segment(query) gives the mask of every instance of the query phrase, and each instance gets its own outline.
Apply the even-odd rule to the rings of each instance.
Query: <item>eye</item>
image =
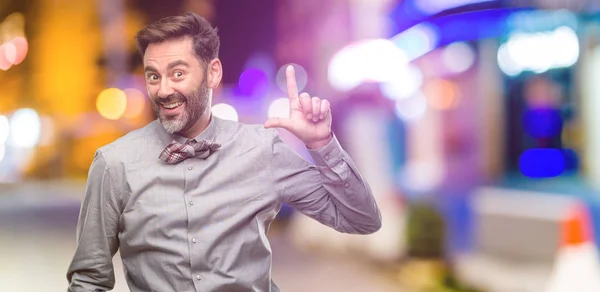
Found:
[[[183,76],[183,72],[181,71],[175,71],[174,76],[177,78],[179,78]]]
[[[147,76],[147,79],[151,81],[155,81],[159,79],[158,77],[159,76],[155,74],[151,74]]]

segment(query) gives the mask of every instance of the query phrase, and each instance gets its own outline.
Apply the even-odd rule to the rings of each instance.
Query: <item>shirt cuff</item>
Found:
[[[336,165],[342,158],[343,154],[343,151],[334,133],[332,140],[326,145],[320,148],[316,149],[308,149],[308,151],[317,166],[332,167]]]

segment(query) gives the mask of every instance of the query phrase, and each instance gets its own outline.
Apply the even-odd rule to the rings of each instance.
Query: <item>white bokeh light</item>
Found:
[[[289,99],[287,98],[280,98],[275,100],[271,103],[271,104],[268,110],[268,117],[271,118],[289,118]]]
[[[355,68],[354,60],[357,56],[356,49],[356,44],[344,47],[344,48],[334,55],[329,64],[328,73],[328,78],[331,85],[336,89],[342,91],[347,91],[359,85],[363,81],[362,72]]]
[[[291,63],[283,66],[279,69],[276,75],[276,82],[278,86],[282,91],[287,93],[287,80],[286,71],[288,66],[291,65],[294,67],[296,83],[297,83],[297,88],[298,92],[302,92],[305,89],[308,82],[308,76],[306,71],[300,64]]]
[[[345,47],[333,56],[328,68],[328,78],[331,85],[336,89],[340,91],[348,91],[365,82],[387,82],[393,79],[404,71],[409,61],[408,55],[393,42],[385,39],[376,39],[374,40],[362,41]]]
[[[426,113],[427,107],[427,101],[425,95],[419,91],[411,97],[405,99],[397,100],[395,106],[395,111],[399,118],[403,120],[408,122],[415,121],[422,117]]]
[[[235,108],[232,106],[228,104],[222,103],[220,103],[213,106],[212,107],[212,112],[215,116],[225,120],[238,121],[238,114]]]
[[[553,39],[555,46],[562,47],[562,54],[556,55],[555,60],[555,66],[560,67],[567,67],[571,66],[576,63],[579,58],[580,47],[579,44],[579,39],[576,32],[572,28],[565,26],[557,28],[554,32],[554,37]]]
[[[498,51],[497,58],[498,64],[501,70],[506,74],[510,76],[515,76],[521,73],[521,71],[519,67],[515,62],[509,55],[507,45],[505,44],[500,47]]]
[[[475,60],[475,53],[472,47],[466,43],[462,42],[457,42],[449,45],[444,48],[442,52],[442,59],[445,66],[450,72],[455,73],[461,73],[467,70],[474,64]]]
[[[404,71],[409,62],[407,54],[392,42],[384,39],[380,39],[367,42],[359,48],[359,55],[361,58],[361,66],[364,70],[364,78],[366,81],[377,82],[385,82],[391,80],[396,76]]]
[[[554,68],[560,68],[569,67],[575,64],[579,58],[580,45],[576,32],[571,28],[566,26],[562,26],[552,31],[532,33],[516,33],[510,36],[509,40],[500,46],[497,55],[498,64],[501,70],[506,74],[510,76],[514,76],[526,71],[541,73]]]
[[[41,132],[41,122],[40,117],[35,110],[27,108],[16,110],[9,120],[10,127],[10,132],[8,140],[8,145],[20,148],[32,148],[36,146],[40,138]]]
[[[403,67],[403,71],[399,73],[391,80],[384,82],[380,84],[380,89],[384,96],[392,100],[397,100],[407,98],[415,94],[423,84],[423,74],[419,68],[411,64]]]

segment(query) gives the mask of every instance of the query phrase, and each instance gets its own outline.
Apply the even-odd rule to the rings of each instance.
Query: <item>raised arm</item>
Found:
[[[274,186],[284,202],[296,210],[340,232],[355,234],[368,234],[373,233],[380,229],[382,223],[380,212],[367,182],[363,179],[349,156],[340,146],[335,136],[327,145],[318,149],[308,149],[315,162],[316,166],[305,160],[283,142],[276,133],[273,138],[273,153],[271,163],[274,181]]]
[[[284,128],[303,141],[315,161],[316,166],[312,165],[286,146],[274,130],[272,141],[272,156],[271,163],[275,187],[284,202],[303,213],[339,231],[349,233],[373,233],[381,227],[380,213],[367,182],[363,179],[349,156],[340,146],[331,129],[332,117],[330,104],[327,100],[311,96],[306,93],[298,94],[298,90],[293,66],[288,66],[286,70],[287,90],[290,105],[288,118],[271,118],[265,122],[265,128]]]

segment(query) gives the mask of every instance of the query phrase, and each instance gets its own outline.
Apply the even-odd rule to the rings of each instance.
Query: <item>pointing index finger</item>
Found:
[[[297,84],[295,76],[295,70],[293,66],[292,65],[288,65],[286,69],[286,78],[288,95],[290,99],[297,99],[298,97],[298,91]]]

